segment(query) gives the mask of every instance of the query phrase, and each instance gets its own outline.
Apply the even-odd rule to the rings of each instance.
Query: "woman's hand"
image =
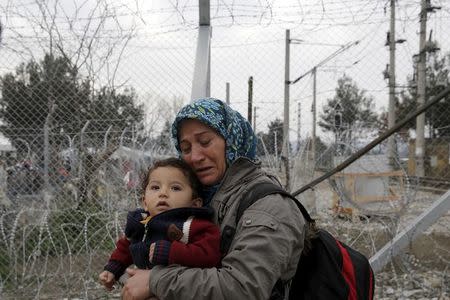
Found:
[[[154,296],[151,292],[149,288],[150,270],[133,269],[128,268],[126,271],[130,277],[125,284],[122,290],[122,300],[142,300],[147,299]]]

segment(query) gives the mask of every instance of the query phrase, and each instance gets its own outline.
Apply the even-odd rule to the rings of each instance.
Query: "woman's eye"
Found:
[[[190,152],[190,148],[186,147],[181,147],[180,149],[183,154],[188,154]]]
[[[209,139],[207,140],[200,140],[199,143],[203,146],[207,146],[209,144],[211,140]]]

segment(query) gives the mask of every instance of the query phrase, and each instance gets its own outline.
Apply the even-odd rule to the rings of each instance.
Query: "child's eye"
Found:
[[[174,191],[180,191],[183,189],[179,186],[173,186],[172,189]]]
[[[150,185],[149,189],[154,191],[159,190],[159,186],[155,185]]]

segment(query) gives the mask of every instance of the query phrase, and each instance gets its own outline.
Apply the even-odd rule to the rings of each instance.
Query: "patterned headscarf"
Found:
[[[178,113],[172,125],[172,135],[177,151],[181,153],[180,147],[178,141],[178,135],[180,123],[186,119],[194,119],[199,121],[212,128],[226,140],[226,159],[228,166],[239,157],[245,157],[254,160],[256,157],[256,144],[257,140],[252,128],[248,121],[238,112],[234,110],[226,104],[219,100],[214,98],[207,98],[205,99],[200,99],[183,107]]]

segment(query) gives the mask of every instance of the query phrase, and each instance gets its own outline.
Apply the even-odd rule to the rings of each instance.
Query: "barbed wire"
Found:
[[[41,70],[45,52],[61,53],[54,43],[60,43],[62,50],[85,57],[90,70],[80,69],[75,82],[86,80],[92,85],[84,100],[92,100],[99,87],[106,86],[122,93],[126,88],[135,89],[136,103],[146,106],[139,130],[118,114],[107,114],[101,109],[88,117],[78,119],[69,90],[47,85],[29,86],[29,77],[21,81],[32,92],[53,90],[55,101],[64,100],[58,118],[48,115],[48,98],[22,97],[18,92],[11,100],[15,105],[34,98],[25,106],[29,116],[17,115],[15,125],[3,122],[0,129],[9,126],[0,148],[0,298],[111,298],[96,281],[96,275],[101,269],[121,232],[126,211],[139,205],[138,177],[156,158],[177,155],[169,143],[168,127],[178,106],[188,102],[191,90],[198,24],[198,6],[196,1],[169,1],[149,7],[146,1],[102,1],[97,3],[52,1],[3,1],[0,6],[3,35],[0,51],[0,80],[6,74],[17,79],[16,68],[33,60]],[[317,125],[316,137],[312,136],[312,98],[317,97],[317,118],[321,120],[325,107],[337,94],[337,81],[345,75],[354,79],[358,89],[374,99],[377,114],[385,113],[389,87],[382,74],[389,57],[389,51],[385,44],[385,32],[389,30],[389,1],[242,1],[211,1],[211,94],[225,100],[225,83],[229,83],[231,106],[246,114],[248,107],[248,77],[254,76],[253,103],[257,117],[253,120],[263,149],[259,153],[263,167],[284,181],[287,175],[280,161],[280,149],[284,99],[284,31],[291,28],[291,37],[303,41],[291,47],[291,77],[295,78],[350,41],[360,40],[358,46],[318,68],[317,87],[314,93],[312,75],[291,87],[289,131],[292,145],[290,177],[293,189],[300,187],[327,171],[369,142],[381,129],[382,120],[347,124],[359,113],[354,110],[342,115],[340,130],[334,114],[328,131]],[[411,176],[415,150],[411,126],[395,135],[396,155],[393,166],[386,162],[386,145],[382,144],[337,177],[318,185],[313,191],[301,195],[301,200],[317,206],[318,223],[370,257],[408,223],[442,194],[447,182],[432,182],[431,177],[449,178],[450,170],[443,167],[440,157],[448,157],[448,137],[427,138],[426,173],[429,180],[425,185]],[[449,297],[449,287],[448,264],[447,238],[449,219],[448,213],[420,238],[428,241],[426,252],[411,241],[411,253],[401,255],[377,276],[376,293],[379,299]],[[418,29],[420,1],[397,1],[397,35],[408,40],[397,48],[396,96],[405,102],[398,90],[411,88],[406,77],[413,72],[412,55],[418,52]],[[449,4],[445,1],[432,1],[443,8],[430,16],[429,27],[442,43],[442,56],[449,51],[448,37]],[[433,112],[436,122],[433,130],[446,131],[448,110],[444,107]],[[115,74],[117,84],[112,83],[112,71],[118,64],[122,65]],[[16,157],[1,156],[13,146]],[[316,142],[316,160],[312,159],[312,141]],[[369,193],[379,200],[372,202],[364,198]],[[79,47],[87,40],[95,40],[91,46]],[[56,3],[60,6],[47,8],[36,6]],[[115,45],[122,40],[123,56]],[[41,120],[38,126],[32,125],[33,118]],[[2,104],[0,118],[6,115]],[[179,104],[171,105],[175,96]]]

